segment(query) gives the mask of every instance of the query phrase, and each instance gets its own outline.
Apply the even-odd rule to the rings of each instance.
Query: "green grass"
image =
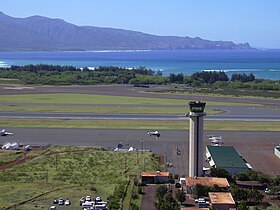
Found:
[[[1,208],[6,208],[15,204],[19,204],[25,201],[29,201],[17,207],[21,209],[46,209],[52,204],[52,200],[59,197],[68,198],[72,201],[72,205],[66,209],[79,209],[79,198],[86,195],[99,196],[105,199],[114,192],[115,187],[127,181],[129,175],[136,175],[139,169],[137,162],[137,153],[120,153],[108,151],[104,151],[97,148],[89,147],[70,147],[52,146],[47,151],[26,163],[18,165],[4,171],[0,171],[0,204]],[[147,170],[154,171],[158,169],[158,165],[157,160],[153,157],[151,153],[142,153],[139,156],[140,163],[145,161]],[[96,191],[91,191],[91,187],[96,188]],[[0,160],[3,158],[1,155]]]
[[[123,209],[129,209],[129,206],[133,205],[138,207],[140,209],[142,198],[143,195],[142,194],[138,194],[138,186],[134,185],[134,182],[132,178],[130,181],[130,182],[127,192],[128,192],[124,200],[123,205]],[[131,200],[131,205],[130,203]]]
[[[26,103],[49,104],[133,104],[142,105],[146,104],[165,105],[187,105],[189,101],[185,100],[170,99],[152,98],[133,97],[117,96],[100,95],[84,94],[22,94],[20,95],[1,95],[0,102],[11,103]],[[256,104],[235,103],[225,102],[216,102],[208,101],[206,105],[213,106],[217,105],[226,106],[256,106]]]
[[[10,162],[16,160],[16,158],[18,158],[23,156],[22,152],[10,150],[6,151],[4,150],[0,150],[0,166],[8,162]]]
[[[178,89],[176,90],[170,90],[150,91],[145,91],[148,93],[170,94],[183,95],[202,96],[210,96],[221,97],[240,98],[249,98],[262,99],[279,100],[279,91],[260,90],[238,89],[228,89],[230,88],[224,89],[216,89],[216,90],[205,88],[197,88],[193,91],[183,90]]]
[[[34,112],[57,113],[92,113],[115,114],[179,114],[183,115],[187,112],[187,108],[179,107],[173,108],[175,107],[155,107],[135,106],[131,107],[127,106],[100,106],[102,105],[96,106],[40,106],[20,105],[14,106],[1,106],[1,112]],[[222,111],[211,109],[206,109],[206,114],[217,114],[222,112]]]
[[[188,120],[184,121],[158,121],[136,120],[74,120],[52,119],[10,119],[0,118],[0,127],[7,127],[30,128],[83,128],[106,129],[142,129],[146,130],[151,128],[161,130],[184,130],[188,129]],[[205,121],[205,130],[216,130],[249,131],[280,131],[280,122],[240,122],[218,121]]]
[[[22,82],[20,80],[16,79],[4,78],[0,78],[0,85],[15,85],[22,84]]]

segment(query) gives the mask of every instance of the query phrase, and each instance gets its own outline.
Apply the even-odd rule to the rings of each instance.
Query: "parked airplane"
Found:
[[[209,139],[210,142],[211,140],[211,143],[216,144],[223,144],[223,141],[221,136],[210,136]]]
[[[220,136],[210,135],[209,137],[209,141],[216,140],[222,140],[222,137]]]
[[[8,132],[7,133],[5,129],[2,129],[0,132],[1,137],[2,136],[13,135],[13,133]]]
[[[147,131],[147,134],[151,136],[154,135],[158,137],[160,137],[160,135],[159,131]]]

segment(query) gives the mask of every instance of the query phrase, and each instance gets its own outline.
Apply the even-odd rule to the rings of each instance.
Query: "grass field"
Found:
[[[27,103],[32,104],[30,103],[37,104],[131,104],[142,105],[146,104],[147,105],[151,104],[158,105],[187,105],[189,101],[185,100],[170,99],[152,98],[131,97],[119,96],[98,95],[86,94],[23,94],[19,95],[1,95],[0,103],[6,102],[4,103]],[[216,102],[208,101],[206,105],[213,106],[217,105],[224,106],[256,106],[256,104],[235,103],[225,102]]]
[[[148,93],[158,93],[163,94],[161,93],[168,94],[186,95],[201,96],[210,96],[221,97],[240,98],[249,98],[262,99],[279,100],[279,91],[258,90],[234,89],[215,89],[217,90],[211,89],[199,88],[195,89],[195,91],[184,90],[184,86],[183,89],[175,90],[170,90],[150,91],[145,91]]]
[[[151,127],[155,129],[162,130],[184,130],[188,129],[188,121],[159,121],[137,120],[74,120],[52,119],[10,119],[0,118],[0,127],[31,128],[83,128],[106,129],[142,129],[149,130]],[[243,131],[280,131],[280,122],[240,122],[218,121],[205,121],[205,130],[220,130]]]
[[[108,151],[103,151],[102,149],[90,147],[68,147],[52,146],[45,151],[37,152],[35,158],[26,162],[0,172],[0,209],[5,209],[16,204],[18,209],[48,209],[52,204],[52,200],[59,197],[68,198],[72,201],[72,205],[66,209],[79,209],[79,199],[83,196],[90,195],[94,197],[99,196],[104,199],[113,194],[115,188],[126,183],[129,179],[129,175],[136,175],[144,166],[147,171],[154,171],[158,169],[158,164],[157,159],[153,157],[151,153],[142,153],[138,155],[135,153],[120,153]],[[27,156],[34,156],[31,151]],[[0,156],[0,161],[3,161],[4,156]],[[145,161],[145,167],[143,164]]]
[[[10,162],[16,160],[16,158],[20,157],[22,156],[22,152],[20,152],[12,150],[8,151],[2,150],[0,150],[0,166],[8,162]]]

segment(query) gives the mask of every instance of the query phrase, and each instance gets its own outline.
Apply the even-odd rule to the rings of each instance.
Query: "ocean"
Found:
[[[94,51],[40,52],[0,52],[0,67],[8,67],[12,65],[43,64],[66,65],[70,65],[81,68],[84,67],[114,66],[130,68],[142,66],[154,70],[160,70],[166,76],[172,73],[182,73],[185,75],[190,75],[195,72],[206,71],[223,71],[230,76],[234,73],[253,73],[258,78],[262,78],[276,80],[280,80],[280,50],[266,50],[244,51],[227,51],[193,50],[164,50],[162,51],[156,50],[154,51]]]

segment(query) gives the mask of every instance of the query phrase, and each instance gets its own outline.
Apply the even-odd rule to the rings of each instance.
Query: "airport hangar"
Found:
[[[241,155],[237,152],[235,148],[231,146],[212,146],[208,145],[206,148],[206,160],[212,168],[213,167],[218,168],[222,168],[226,170],[232,175],[233,175],[237,174],[241,172],[245,172],[251,169],[252,169],[251,165],[244,160]]]

